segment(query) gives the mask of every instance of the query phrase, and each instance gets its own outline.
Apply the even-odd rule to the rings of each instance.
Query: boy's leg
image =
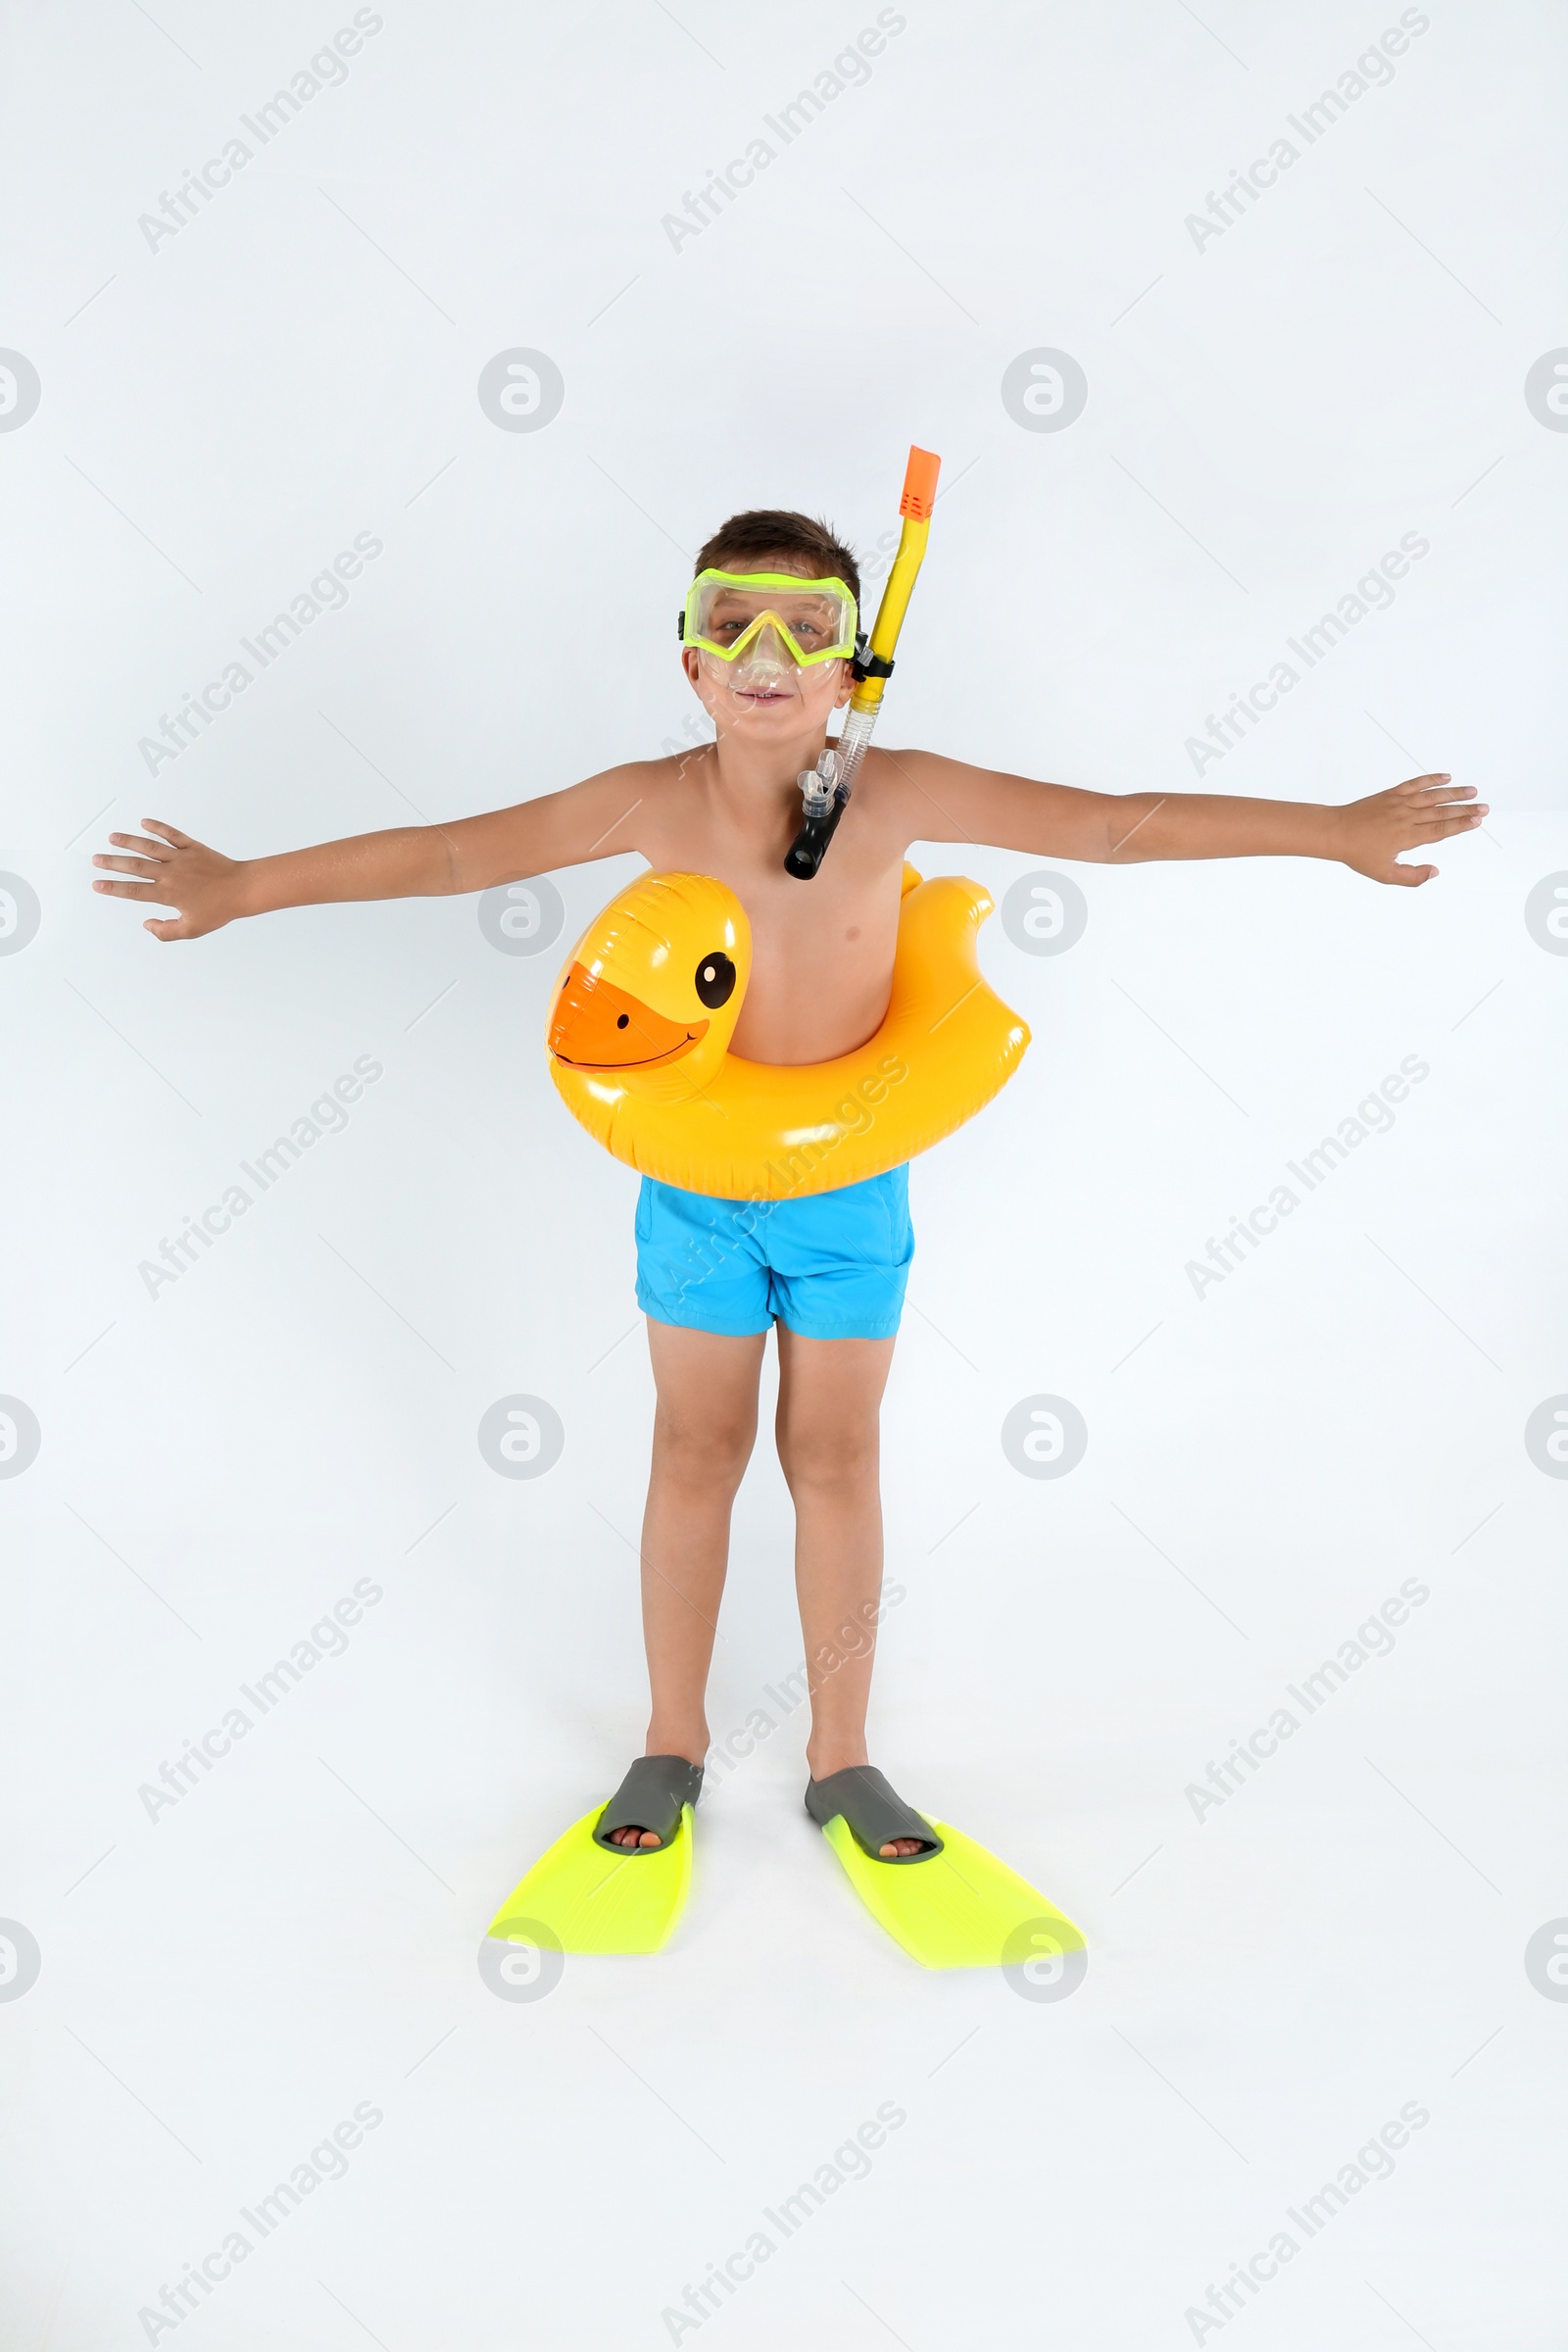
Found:
[[[777,1324],[780,1369],[776,1446],[797,1512],[796,1572],[812,1713],[807,1762],[814,1780],[867,1761],[865,1727],[883,1560],[879,1475],[879,1408],[891,1363],[894,1339],[808,1339]]]
[[[648,1334],[657,1398],[651,1472],[641,1544],[643,1618],[653,1707],[645,1753],[684,1757],[701,1766],[709,1745],[705,1693],[726,1567],[731,1507],[754,1444],[765,1332],[736,1337],[669,1325],[648,1317]],[[622,1842],[636,1842],[636,1832],[626,1831]],[[659,1842],[645,1832],[641,1843]]]

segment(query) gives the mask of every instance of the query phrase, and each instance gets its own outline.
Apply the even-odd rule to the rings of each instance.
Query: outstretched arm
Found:
[[[132,879],[94,881],[97,892],[177,909],[173,918],[149,918],[142,926],[163,942],[197,938],[238,917],[307,904],[478,892],[499,883],[640,848],[638,818],[648,769],[628,766],[611,770],[555,794],[454,823],[384,830],[251,860],[233,860],[160,820],[145,819],[146,836],[111,834],[118,855],[96,855],[93,863]]]
[[[886,754],[905,780],[913,839],[972,842],[1068,859],[1106,863],[1258,856],[1307,856],[1339,860],[1376,881],[1420,885],[1438,872],[1436,866],[1399,864],[1398,852],[1476,827],[1490,810],[1474,804],[1474,787],[1456,787],[1446,773],[1422,776],[1357,802],[1334,806],[1200,794],[1100,794],[978,768],[926,752]]]

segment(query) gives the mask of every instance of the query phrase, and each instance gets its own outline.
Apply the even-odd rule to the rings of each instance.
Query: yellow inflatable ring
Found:
[[[605,907],[584,932],[562,975],[548,1030],[552,1076],[564,1102],[598,1143],[640,1172],[686,1190],[728,1200],[778,1200],[837,1189],[894,1168],[954,1131],[992,1099],[1017,1066],[1031,1035],[1025,1023],[996,996],[979,972],[975,938],[994,902],[982,887],[960,877],[922,877],[906,864],[889,1007],[877,1033],[858,1049],[822,1064],[777,1065],[748,1061],[728,1051],[751,970],[749,918],[729,887],[708,876],[646,874]]]

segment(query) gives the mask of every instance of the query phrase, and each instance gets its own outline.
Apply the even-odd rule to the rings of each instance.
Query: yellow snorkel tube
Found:
[[[874,730],[887,678],[893,673],[894,652],[924,554],[935,501],[940,457],[911,446],[900,508],[902,526],[899,545],[868,641],[862,644],[854,661],[855,689],[839,738],[820,757],[816,769],[799,777],[805,806],[804,822],[784,861],[786,870],[802,880],[814,877],[851,794],[861,760]]]

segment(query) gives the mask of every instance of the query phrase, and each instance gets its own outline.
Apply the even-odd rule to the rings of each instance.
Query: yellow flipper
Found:
[[[944,1842],[942,1851],[921,1862],[897,1864],[872,1859],[858,1845],[842,1813],[825,1824],[824,1833],[858,1895],[879,1925],[920,1964],[932,1970],[1023,1964],[1085,1951],[1084,1934],[1042,1893],[984,1847],[941,1821],[931,1824]]]
[[[683,1805],[679,1832],[666,1846],[619,1856],[595,1843],[593,1833],[606,1807],[603,1799],[567,1831],[530,1869],[502,1905],[487,1932],[490,1937],[533,1943],[543,1927],[564,1952],[636,1955],[657,1951],[664,1944],[684,1905],[692,1876],[693,1807]]]

